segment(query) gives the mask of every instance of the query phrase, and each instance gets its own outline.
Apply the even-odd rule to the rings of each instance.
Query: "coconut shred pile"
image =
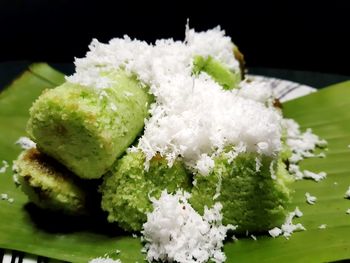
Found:
[[[152,44],[126,37],[113,39],[106,45],[93,39],[85,58],[75,59],[76,73],[66,79],[70,82],[92,87],[102,94],[103,90],[113,85],[113,81],[106,73],[115,71],[121,68],[136,76],[155,98],[155,102],[150,107],[150,118],[145,121],[144,133],[136,146],[128,150],[141,150],[146,156],[145,170],[149,161],[158,153],[167,159],[170,167],[177,158],[181,157],[185,165],[195,173],[207,175],[214,166],[214,157],[226,150],[228,146],[233,148],[230,153],[233,158],[241,152],[255,152],[269,156],[277,156],[282,147],[281,140],[283,128],[293,127],[292,132],[287,134],[288,142],[294,153],[292,164],[298,169],[297,162],[308,155],[320,143],[310,132],[302,134],[292,121],[284,121],[280,111],[273,106],[273,93],[270,87],[263,83],[242,81],[237,89],[225,90],[206,73],[193,74],[193,60],[195,56],[211,57],[219,61],[232,71],[239,72],[239,63],[235,58],[233,53],[234,45],[230,37],[225,36],[225,32],[218,27],[204,32],[196,32],[186,26],[185,41],[175,41],[171,39],[159,40]],[[145,250],[148,260],[165,260],[183,262],[206,262],[209,258],[215,262],[224,262],[225,256],[221,251],[226,233],[233,226],[222,226],[221,204],[217,203],[212,209],[207,209],[203,217],[196,213],[187,201],[189,194],[177,192],[174,196],[164,192],[159,200],[152,199],[154,210],[147,215],[148,220],[145,224],[143,233],[146,244]],[[299,170],[293,172],[298,175]]]
[[[107,45],[94,40],[90,46],[90,50],[85,58],[75,60],[76,72],[73,76],[68,77],[68,81],[102,89],[110,86],[113,82],[106,77],[101,77],[101,73],[115,70],[121,67],[131,73],[135,73],[141,82],[150,87],[150,92],[157,98],[150,110],[151,116],[145,123],[144,135],[140,138],[138,146],[146,155],[146,163],[158,153],[167,158],[170,166],[178,156],[182,157],[186,166],[203,174],[208,174],[213,165],[212,157],[221,152],[225,146],[243,144],[245,150],[249,151],[260,152],[267,155],[273,155],[281,149],[281,114],[272,107],[266,107],[266,100],[272,96],[269,88],[262,89],[264,94],[256,95],[254,84],[243,84],[242,88],[229,91],[225,90],[209,76],[205,73],[201,73],[197,76],[193,74],[193,59],[197,54],[206,57],[210,56],[219,61],[233,71],[239,71],[239,64],[233,53],[234,46],[230,38],[218,27],[209,31],[198,33],[191,29],[187,28],[184,42],[170,40],[159,40],[153,45],[137,40],[132,40],[126,36],[121,39],[112,39]]]
[[[227,230],[236,228],[232,225],[222,226],[221,204],[217,203],[210,209],[205,208],[203,217],[194,210],[188,202],[191,194],[179,191],[173,195],[169,194],[165,191],[163,191],[159,200],[152,198],[151,200],[154,206],[154,212],[147,214],[147,221],[144,225],[144,229],[143,233],[145,241],[148,242],[144,249],[147,254],[147,259],[150,263],[154,261],[169,262],[206,262],[210,259],[214,262],[224,262],[226,258],[225,254],[221,251]]]

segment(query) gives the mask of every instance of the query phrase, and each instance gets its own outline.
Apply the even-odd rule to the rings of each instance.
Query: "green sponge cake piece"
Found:
[[[148,115],[148,108],[153,99],[146,88],[133,76],[127,74],[122,70],[106,76],[113,79],[113,84],[108,88],[102,90],[97,88],[84,86],[67,82],[56,88],[43,93],[35,102],[30,110],[30,118],[27,125],[27,131],[40,150],[56,159],[81,178],[91,179],[101,177],[111,166],[115,161],[133,142],[143,128],[145,119]]]
[[[162,190],[167,189],[168,192],[172,193],[179,189],[190,190],[191,181],[185,169],[179,161],[175,161],[172,167],[168,167],[167,161],[163,158],[159,156],[154,157],[150,162],[148,171],[144,169],[145,157],[142,152],[130,152],[118,161],[116,166],[104,177],[104,182],[100,189],[102,196],[102,209],[109,213],[108,218],[108,222],[116,222],[124,229],[130,231],[141,231],[142,225],[147,219],[146,213],[151,211],[153,208],[149,198],[152,197],[159,198]]]
[[[82,214],[86,212],[86,197],[85,192],[79,185],[77,181],[73,179],[74,176],[71,172],[51,158],[41,153],[37,149],[33,148],[28,150],[23,151],[15,162],[14,167],[23,191],[33,203],[44,209],[62,211],[68,214]]]
[[[224,88],[222,89],[230,90],[238,87],[238,85],[241,80],[241,72],[233,72],[223,64],[219,61],[209,56],[206,58],[202,56],[196,56],[193,61],[193,70],[195,74],[202,72],[206,72],[210,76],[219,84]]]
[[[280,161],[271,163],[272,159],[268,157],[258,157],[261,158],[257,165],[256,159],[259,155],[252,153],[243,153],[238,156],[230,163],[228,158],[223,154],[216,158],[213,170],[208,176],[196,175],[195,182],[190,201],[193,207],[202,214],[205,206],[210,207],[219,201],[223,206],[223,223],[237,225],[238,227],[236,231],[242,233],[246,231],[253,232],[260,232],[268,230],[282,223],[285,218],[285,210],[286,206],[289,202],[291,194],[287,184],[292,181],[291,177],[286,170],[284,164]],[[274,170],[271,176],[270,170]]]

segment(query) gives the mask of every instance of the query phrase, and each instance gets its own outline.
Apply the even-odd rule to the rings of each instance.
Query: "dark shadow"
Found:
[[[33,224],[38,228],[46,232],[54,234],[65,234],[77,232],[89,232],[93,233],[100,234],[112,237],[117,236],[124,235],[127,233],[115,224],[108,223],[106,219],[107,215],[101,211],[95,211],[90,213],[86,215],[80,215],[78,216],[68,215],[58,212],[45,210],[38,207],[32,203],[28,203],[23,207],[28,214]]]

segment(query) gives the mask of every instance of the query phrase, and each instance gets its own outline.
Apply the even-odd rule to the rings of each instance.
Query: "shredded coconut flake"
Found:
[[[248,81],[241,81],[240,86],[239,95],[245,98],[257,101],[258,102],[265,103],[269,103],[271,102],[269,101],[274,99],[273,92],[269,83],[262,81],[257,82],[253,80],[251,82],[251,79],[248,83]]]
[[[20,137],[16,142],[16,144],[20,145],[21,148],[25,150],[33,148],[36,148],[36,143],[32,141],[32,140],[27,137]]]
[[[346,214],[350,214],[350,209],[347,209]]]
[[[196,167],[199,173],[205,176],[208,175],[211,170],[214,166],[215,164],[213,159],[206,154],[202,154],[198,161],[197,162]]]
[[[282,235],[286,238],[289,239],[293,232],[298,231],[302,231],[306,230],[303,225],[299,223],[294,225],[292,221],[294,217],[301,217],[303,214],[299,209],[297,206],[296,209],[292,212],[289,213],[284,223],[281,227],[281,228],[276,227],[268,231],[271,236],[274,237],[274,238],[279,236]]]
[[[350,199],[350,185],[344,196],[345,198]]]
[[[311,179],[316,181],[317,182],[318,182],[326,178],[327,176],[328,175],[324,172],[316,173],[306,170],[302,171],[300,171],[300,167],[296,164],[290,164],[289,167],[289,172],[295,176],[293,177],[297,180],[306,179]]]
[[[255,241],[257,241],[257,239],[255,235],[251,234],[250,237]]]
[[[255,172],[259,172],[262,165],[260,158],[256,157],[255,160],[256,166],[255,170],[257,171]]]
[[[318,147],[324,147],[328,144],[325,140],[321,140],[317,135],[313,134],[311,129],[307,129],[303,134],[300,130],[300,126],[294,120],[290,119],[283,119],[282,123],[284,128],[287,133],[287,140],[286,142],[292,151],[292,156],[288,159],[291,164],[289,170],[294,175],[297,180],[308,178],[313,179],[318,182],[326,177],[326,173],[322,172],[317,174],[306,170],[303,172],[301,172],[299,166],[296,164],[300,161],[305,158],[315,157],[319,157],[321,158],[325,157],[325,153],[321,153],[317,155],[314,154],[314,150]]]
[[[9,194],[4,193],[0,194],[1,201],[2,200],[8,200],[9,196],[7,195]]]
[[[321,140],[317,135],[313,134],[311,129],[307,129],[303,134],[300,130],[300,126],[294,120],[290,119],[283,119],[283,125],[287,133],[287,145],[292,149],[293,153],[292,159],[291,157],[289,162],[296,163],[301,160],[305,157],[311,157],[315,156],[313,151],[317,146],[324,147],[328,144],[325,140]]]
[[[206,262],[211,259],[214,262],[223,262],[227,259],[221,250],[223,246],[223,242],[226,236],[226,232],[230,229],[234,230],[236,228],[230,225],[226,226],[222,226],[222,216],[221,212],[222,206],[220,203],[216,203],[211,209],[205,208],[203,217],[198,214],[191,206],[188,202],[189,193],[179,191],[173,195],[169,194],[165,191],[163,191],[159,200],[151,198],[154,208],[153,212],[147,214],[147,221],[143,226],[144,230],[142,232],[146,244],[143,251],[147,253],[147,260],[150,262],[156,261],[197,262]]]
[[[317,199],[316,197],[311,195],[311,194],[307,192],[306,194],[305,192],[306,201],[308,204],[313,205],[314,205]]]
[[[326,178],[327,174],[324,172],[316,173],[306,170],[304,170],[303,175],[304,173],[304,178],[310,178],[318,182]]]
[[[282,234],[282,230],[280,228],[276,227],[272,229],[267,232],[274,238],[277,237]]]
[[[19,186],[20,185],[19,176],[16,172],[14,175],[13,173],[13,180],[16,186]]]
[[[213,195],[213,200],[215,200],[219,197],[220,197],[221,194],[222,180],[221,174],[219,172],[218,177],[218,181],[216,187],[216,192],[214,196]]]
[[[326,229],[327,225],[328,224],[322,224],[317,228],[322,229]]]
[[[3,160],[2,163],[3,164],[1,168],[0,169],[0,173],[5,173],[7,169],[9,166],[8,162],[5,160]]]
[[[297,206],[294,211],[295,216],[299,218],[303,216],[302,210],[301,212],[300,210]]]
[[[94,259],[93,259],[88,262],[91,263],[121,263],[123,262],[119,259],[112,259],[108,257],[99,257]]]
[[[274,163],[276,162],[272,161],[270,164],[269,170],[270,170],[271,177],[274,181],[275,180],[277,179],[274,168]]]
[[[4,193],[0,194],[0,199],[6,201],[10,202],[8,203],[13,203],[14,202],[14,198],[10,198],[8,194]]]

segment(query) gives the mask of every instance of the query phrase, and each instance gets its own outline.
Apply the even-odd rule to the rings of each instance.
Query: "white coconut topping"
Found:
[[[346,198],[350,199],[350,185],[344,196]]]
[[[297,206],[293,212],[295,216],[299,218],[303,216],[303,212],[301,211],[300,210]]]
[[[16,142],[16,144],[20,145],[21,148],[25,150],[33,148],[36,148],[36,143],[32,141],[32,140],[27,137],[20,137]]]
[[[9,196],[7,195],[9,194],[4,193],[0,194],[1,201],[2,200],[8,200]]]
[[[277,110],[266,105],[266,101],[271,95],[270,89],[265,89],[258,83],[242,84],[241,90],[226,91],[210,77],[204,73],[197,75],[192,75],[193,58],[197,55],[210,56],[218,60],[229,68],[235,71],[239,71],[239,63],[235,58],[232,51],[234,47],[230,38],[218,27],[211,30],[199,33],[187,27],[185,42],[170,40],[158,40],[153,46],[139,40],[132,40],[126,36],[121,39],[113,39],[107,44],[103,44],[94,39],[86,56],[87,57],[75,60],[76,72],[73,76],[67,78],[68,81],[102,89],[112,84],[114,79],[107,80],[104,73],[115,70],[122,67],[131,73],[135,73],[142,83],[148,85],[151,93],[155,96],[156,102],[150,108],[151,117],[145,124],[144,135],[140,138],[138,147],[145,153],[147,162],[158,153],[165,157],[171,166],[177,156],[181,156],[187,166],[202,174],[208,174],[213,166],[213,157],[222,151],[225,146],[243,144],[247,151],[259,152],[268,155],[273,155],[280,150],[281,129],[280,125],[282,117]]]
[[[271,176],[272,179],[275,180],[277,179],[277,177],[275,173],[274,166],[274,162],[273,160],[270,164],[269,168]]]
[[[282,230],[280,228],[276,227],[272,229],[267,232],[274,238],[277,237],[282,234]]]
[[[3,164],[1,168],[0,166],[0,173],[5,173],[7,169],[9,166],[8,162],[5,160],[3,160],[2,163]]]
[[[8,194],[4,193],[0,194],[0,199],[6,201],[10,202],[8,203],[13,203],[14,202],[14,198],[10,198]]]
[[[294,217],[301,217],[303,214],[299,209],[297,206],[296,209],[292,212],[289,213],[285,221],[281,227],[281,228],[276,227],[268,231],[271,236],[274,237],[274,238],[279,236],[282,235],[286,238],[289,239],[293,232],[298,231],[302,231],[306,230],[303,225],[299,223],[294,225],[292,221]]]
[[[250,237],[255,241],[257,241],[257,239],[255,235],[251,234]]]
[[[350,209],[347,209],[346,214],[350,214]]]
[[[293,224],[292,220],[295,216],[299,217],[298,214],[300,215],[300,210],[297,208],[296,210],[290,213],[289,214],[286,219],[284,223],[281,227],[284,237],[289,238],[293,232],[298,231],[302,231],[306,230],[302,224],[301,223]]]
[[[323,153],[319,155],[315,155],[313,152],[317,146],[319,147],[323,147],[327,145],[327,143],[325,140],[321,140],[317,135],[313,134],[311,129],[307,129],[303,134],[300,130],[300,125],[291,119],[283,119],[283,126],[287,134],[287,139],[286,143],[291,149],[293,153],[289,159],[290,163],[294,164],[298,162],[306,157],[323,157],[326,155]]]
[[[327,224],[322,224],[317,228],[322,229],[326,229],[327,228]]]
[[[222,207],[220,203],[216,203],[211,209],[205,208],[204,215],[200,216],[191,206],[188,202],[189,193],[179,191],[173,195],[169,194],[165,191],[163,191],[159,200],[151,198],[153,205],[153,212],[147,214],[147,222],[143,225],[143,229],[142,233],[146,242],[144,250],[147,254],[147,260],[150,262],[156,261],[183,262],[206,262],[211,259],[214,262],[223,262],[227,259],[221,250],[223,246],[223,242],[226,236],[226,232],[230,229],[234,230],[236,228],[230,225],[226,226],[222,226],[222,216],[221,211]]]
[[[318,182],[326,178],[327,174],[325,172],[315,173],[307,170],[301,171],[299,166],[295,164],[290,164],[289,167],[289,172],[295,176],[293,177],[297,180],[306,179],[312,179]]]
[[[307,192],[305,193],[306,201],[307,203],[311,205],[314,205],[317,199],[317,197],[311,195],[311,194]]]
[[[121,263],[123,262],[119,259],[112,259],[108,257],[99,257],[94,259],[93,259],[88,262],[91,263]]]
[[[225,32],[218,27],[208,31],[199,33],[187,27],[186,32],[185,41],[181,42],[170,39],[164,39],[158,40],[153,46],[143,41],[133,40],[127,36],[110,40],[108,44],[103,44],[94,39],[89,47],[90,51],[87,53],[85,58],[75,59],[76,72],[73,76],[67,77],[68,81],[96,88],[106,88],[112,84],[113,80],[106,77],[104,73],[119,69],[121,66],[131,73],[136,73],[138,78],[149,85],[156,84],[160,84],[164,81],[163,77],[175,74],[183,73],[184,68],[190,69],[194,55],[211,56],[218,60],[232,70],[238,71],[239,67],[238,61],[234,58],[232,50],[234,46],[230,37],[225,36]]]
[[[280,150],[281,145],[280,141],[281,131],[280,127],[281,115],[274,108],[267,108],[264,104],[239,97],[235,92],[225,91],[205,74],[201,74],[197,79],[188,78],[183,84],[181,80],[174,80],[173,85],[168,86],[161,101],[167,102],[160,104],[156,103],[151,109],[152,117],[146,123],[144,134],[139,141],[139,145],[149,161],[157,152],[166,157],[170,165],[177,156],[182,156],[185,163],[188,167],[194,168],[201,173],[208,174],[213,163],[208,154],[215,155],[221,152],[226,145],[233,145],[244,144],[247,151],[260,152],[267,155],[272,155]],[[259,143],[264,143],[265,147],[261,148]]]
[[[327,174],[324,172],[316,173],[306,170],[304,170],[303,175],[304,173],[304,178],[309,178],[314,180],[318,182],[326,178]]]
[[[241,81],[240,86],[239,95],[245,98],[254,100],[258,102],[271,104],[273,102],[274,98],[273,90],[271,88],[270,84],[266,82],[262,81],[257,81],[251,80],[253,81]]]

